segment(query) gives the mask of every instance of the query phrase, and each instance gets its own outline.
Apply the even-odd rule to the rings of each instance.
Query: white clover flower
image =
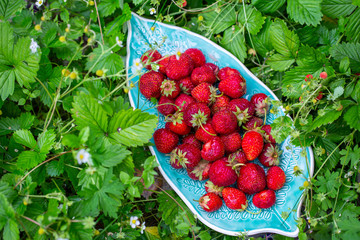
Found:
[[[130,226],[133,228],[137,228],[135,227],[140,225],[140,221],[139,221],[137,216],[131,216],[130,219]]]
[[[32,53],[36,53],[37,52],[37,48],[39,48],[39,46],[36,41],[35,42],[33,38],[31,38],[31,40],[30,49]]]
[[[175,54],[177,60],[179,60],[179,59],[181,55],[181,49],[179,48],[177,48]]]
[[[37,0],[35,4],[37,8],[41,7],[43,4],[44,3],[43,0]]]
[[[150,8],[149,11],[150,11],[150,15],[152,15],[156,14],[156,9],[154,8]]]
[[[123,47],[123,42],[119,40],[119,39],[118,35],[116,38],[116,42],[119,47]]]
[[[145,229],[146,229],[145,223],[144,221],[141,225],[141,234],[143,234]]]
[[[79,165],[81,165],[83,163],[91,163],[91,154],[84,149],[80,149],[82,150],[79,150],[76,157]]]

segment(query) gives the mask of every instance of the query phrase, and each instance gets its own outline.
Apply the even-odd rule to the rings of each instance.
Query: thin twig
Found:
[[[100,19],[98,10],[97,6],[97,2],[98,1],[94,0],[96,10],[98,21],[99,26],[100,30],[101,38],[102,38],[102,42],[104,45],[104,42],[102,30]]]

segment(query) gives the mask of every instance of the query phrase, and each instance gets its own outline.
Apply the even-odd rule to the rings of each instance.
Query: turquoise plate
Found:
[[[299,230],[295,221],[299,216],[302,196],[302,192],[299,188],[305,180],[302,176],[297,177],[293,175],[293,167],[297,165],[303,170],[306,177],[313,174],[313,154],[311,148],[306,149],[307,158],[310,161],[307,168],[306,158],[301,155],[301,148],[291,145],[288,137],[280,146],[282,151],[280,167],[285,171],[287,177],[285,186],[276,192],[276,204],[271,208],[263,210],[258,214],[253,214],[231,210],[224,205],[217,211],[210,213],[205,212],[194,199],[199,199],[205,192],[204,185],[206,181],[194,181],[188,177],[186,170],[176,170],[169,165],[169,156],[157,151],[156,147],[150,147],[151,152],[156,158],[159,164],[159,169],[166,180],[192,211],[205,225],[219,232],[229,235],[235,235],[245,234],[252,235],[262,233],[276,233],[291,237],[297,237]],[[253,94],[263,92],[273,99],[278,100],[274,93],[248,70],[236,57],[207,38],[181,28],[156,22],[140,17],[132,12],[132,19],[128,22],[127,57],[126,65],[128,79],[137,86],[129,91],[131,105],[135,108],[145,110],[152,114],[157,114],[154,104],[147,100],[139,91],[137,87],[138,75],[133,67],[136,60],[146,51],[150,49],[150,45],[160,45],[158,51],[163,55],[173,55],[179,48],[182,52],[189,48],[198,48],[203,51],[207,61],[215,64],[222,68],[227,66],[239,70],[247,83],[247,93],[244,97],[249,100]],[[278,115],[270,114],[266,121],[267,124],[271,124],[276,117],[285,115],[283,109],[279,109]],[[260,211],[251,202],[252,196],[247,196],[250,201],[248,211],[255,212]],[[165,127],[164,116],[160,115],[158,128]],[[283,218],[285,212],[289,214],[287,219]]]

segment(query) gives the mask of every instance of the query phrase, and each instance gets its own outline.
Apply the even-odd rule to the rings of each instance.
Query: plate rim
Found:
[[[173,183],[162,168],[160,163],[154,150],[154,146],[149,146],[150,151],[155,158],[158,164],[158,168],[163,176],[167,182],[192,212],[202,223],[216,231],[227,235],[234,236],[238,236],[245,232],[249,236],[259,234],[270,233],[281,234],[281,235],[294,238],[298,236],[299,232],[299,228],[296,225],[296,230],[291,232],[284,231],[274,228],[265,228],[241,232],[225,230],[214,225],[209,222],[200,215],[197,212],[183,194]],[[278,97],[274,94],[272,90],[260,80],[237,58],[231,53],[227,50],[218,45],[212,41],[208,39],[203,36],[183,28],[167,24],[160,22],[155,22],[155,20],[144,18],[133,12],[131,12],[132,17],[136,17],[143,21],[156,23],[156,24],[177,30],[178,29],[184,31],[188,34],[195,36],[211,44],[217,49],[226,53],[238,63],[252,79],[269,91],[274,99],[279,101]],[[130,37],[128,37],[132,35],[132,27],[130,21],[127,21],[128,35],[127,41],[126,70],[126,76],[128,79],[129,75],[130,45]],[[309,151],[309,177],[313,177],[314,167],[314,157],[313,152],[311,146],[306,148],[306,150]],[[299,219],[301,211],[301,207],[305,196],[303,191],[301,198],[298,204],[297,213],[296,215]],[[136,109],[134,101],[129,90],[128,94],[131,106]],[[281,106],[280,108],[285,112],[285,109]],[[291,120],[294,120],[287,114],[286,116],[290,117]],[[129,82],[126,84],[129,85]]]

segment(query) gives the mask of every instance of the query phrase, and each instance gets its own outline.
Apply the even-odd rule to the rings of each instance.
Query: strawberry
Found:
[[[320,78],[325,79],[327,78],[328,74],[325,72],[321,72],[320,74]]]
[[[265,166],[268,167],[276,165],[279,165],[279,158],[281,154],[281,151],[274,145],[276,144],[267,143],[266,145],[265,143],[263,150],[259,156],[258,158],[261,163]]]
[[[153,135],[155,145],[158,151],[162,153],[170,153],[177,145],[179,141],[179,137],[174,133],[167,129],[163,128],[161,129],[157,129]]]
[[[217,133],[226,135],[227,134],[233,133],[237,128],[237,120],[235,115],[230,111],[226,109],[225,109],[214,114],[212,120],[212,125],[214,129]]]
[[[191,78],[189,77],[184,78],[179,80],[179,85],[182,92],[188,95],[190,95],[192,90],[194,89],[195,85],[191,82]]]
[[[205,183],[205,189],[207,193],[211,193],[210,192],[214,193],[219,196],[222,196],[222,191],[224,187],[221,187],[214,184],[209,180]]]
[[[195,135],[196,139],[200,140],[201,142],[205,143],[209,141],[217,135],[215,131],[212,126],[211,121],[210,119],[210,121],[201,127],[200,127],[196,130]]]
[[[211,166],[211,163],[207,161],[203,160],[201,160],[197,166],[196,166],[192,169],[187,169],[188,174],[191,179],[200,181],[207,180],[209,177],[209,170]]]
[[[239,126],[240,126],[246,122],[254,115],[255,111],[255,106],[246,99],[244,98],[237,98],[239,99],[234,99],[229,102],[229,109],[236,115],[238,122]]]
[[[254,195],[252,200],[254,205],[259,208],[265,209],[263,208],[269,208],[275,204],[276,200],[276,196],[274,191],[269,189],[262,191]]]
[[[188,143],[193,145],[200,150],[202,149],[202,143],[197,139],[196,139],[194,134],[190,134],[186,136],[185,136],[182,141],[184,143]]]
[[[248,201],[245,194],[240,190],[232,187],[227,187],[222,190],[222,196],[224,200],[226,206],[231,209],[239,211],[242,211],[246,209],[248,205]]]
[[[161,94],[169,98],[175,98],[179,95],[181,91],[179,83],[172,80],[165,79],[162,83],[160,89],[161,87]]]
[[[186,135],[191,131],[191,127],[187,126],[183,120],[183,113],[179,111],[178,111],[171,117],[166,120],[168,121],[166,124],[171,131],[179,135]]]
[[[163,59],[159,60],[158,65],[159,63],[159,72],[160,72],[165,75],[166,75],[166,69],[168,65],[170,58],[171,57],[164,57],[166,58],[161,58]]]
[[[170,79],[179,80],[186,77],[190,75],[194,68],[194,64],[193,61],[189,55],[182,53],[177,59],[177,56],[175,55],[170,56],[166,68],[166,74]]]
[[[235,170],[232,169],[231,165],[227,162],[227,158],[225,157],[224,157],[212,163],[212,164],[209,171],[209,178],[212,183],[216,185],[221,187],[223,186],[227,186],[231,185],[235,183],[237,179],[237,175],[235,171]]]
[[[159,112],[165,116],[172,114],[176,111],[176,107],[174,105],[174,100],[165,96],[161,96],[158,103],[158,107],[157,108]]]
[[[243,127],[247,130],[251,130],[258,129],[263,125],[263,119],[260,118],[255,116],[252,116],[245,124]]]
[[[323,92],[321,91],[319,91],[319,93],[317,97],[316,98],[317,100],[321,100],[323,97]]]
[[[181,165],[185,168],[193,168],[199,163],[201,159],[201,155],[200,150],[193,145],[186,143],[179,145],[171,152],[170,157],[170,163],[172,163],[178,161],[180,165]]]
[[[196,102],[196,100],[192,97],[183,93],[181,93],[175,100],[175,105],[179,107],[181,111],[184,111],[187,107],[189,105]]]
[[[307,74],[309,75],[306,75],[305,80],[306,81],[313,79],[313,76],[311,74]]]
[[[151,70],[151,63],[155,62],[162,58],[162,55],[156,50],[148,50],[141,56],[141,60],[146,69]]]
[[[173,159],[173,161],[170,161],[170,165],[174,168],[177,169],[182,169],[183,167],[177,159]]]
[[[227,109],[230,101],[230,98],[228,96],[224,95],[216,97],[215,103],[211,105],[211,110],[212,114],[214,114],[222,110]]]
[[[204,66],[206,66],[210,68],[214,73],[216,77],[219,71],[219,67],[216,65],[212,63],[205,63]]]
[[[213,103],[214,102],[215,102],[217,94],[217,89],[210,84],[205,82],[198,84],[191,92],[191,95],[197,102],[204,103],[208,105]]]
[[[220,82],[218,87],[221,93],[222,92],[232,98],[239,98],[245,94],[246,92],[246,81],[240,76],[235,75],[231,77],[224,80]]]
[[[217,75],[220,81],[221,81],[225,80],[234,76],[241,76],[238,70],[228,67],[223,67],[225,68],[220,69]]]
[[[261,134],[255,131],[248,131],[244,134],[242,142],[242,147],[247,159],[250,161],[251,161],[258,157],[262,151],[263,147],[264,144],[263,139]]]
[[[187,125],[193,127],[199,127],[207,122],[210,118],[210,114],[211,112],[209,108],[206,104],[202,103],[193,103],[189,105],[185,108],[184,115],[184,120]]]
[[[155,98],[159,98],[161,94],[161,90],[160,87],[164,77],[161,73],[153,71],[149,71],[141,76],[140,78],[139,89],[142,94],[148,99]]]
[[[239,177],[237,181],[237,185],[239,189],[248,194],[253,194],[261,191],[265,189],[266,185],[266,179],[264,170],[258,165],[254,163],[249,163],[240,168]]]
[[[267,187],[270,189],[274,190],[278,190],[282,188],[284,185],[286,180],[286,176],[284,172],[281,168],[277,166],[274,166],[270,168],[269,169],[266,176],[267,183]]]
[[[188,55],[193,60],[194,64],[195,67],[199,67],[205,64],[206,60],[204,55],[201,50],[194,48],[188,48],[184,53]]]
[[[255,115],[259,117],[264,117],[268,112],[270,108],[270,99],[266,94],[262,93],[258,93],[253,95],[250,101],[252,103],[255,105]]]
[[[264,125],[261,127],[261,131],[262,130],[264,131],[263,136],[263,137],[265,141],[265,142],[270,143],[271,143],[275,144],[276,142],[272,135],[271,134],[271,126],[269,125]]]
[[[195,68],[191,74],[191,79],[192,83],[196,86],[203,82],[206,82],[210,84],[214,84],[216,81],[216,77],[213,71],[213,70],[206,66],[203,66]]]
[[[241,148],[241,141],[242,143],[241,135],[237,132],[232,133],[227,135],[224,135],[220,136],[221,139],[224,144],[226,154],[227,153],[232,153],[236,151]]]
[[[239,150],[235,152],[228,155],[228,162],[230,162],[234,164],[235,165],[236,163],[245,164],[249,161],[246,158],[245,154],[242,149],[239,149]]]
[[[223,156],[225,152],[224,144],[223,143],[219,137],[213,137],[212,139],[204,144],[202,150],[201,149],[201,154],[202,158],[208,161],[214,161],[222,157],[224,157]]]
[[[208,193],[204,195],[199,199],[199,205],[207,212],[213,212],[221,208],[221,207],[223,203],[220,197],[214,193]]]

